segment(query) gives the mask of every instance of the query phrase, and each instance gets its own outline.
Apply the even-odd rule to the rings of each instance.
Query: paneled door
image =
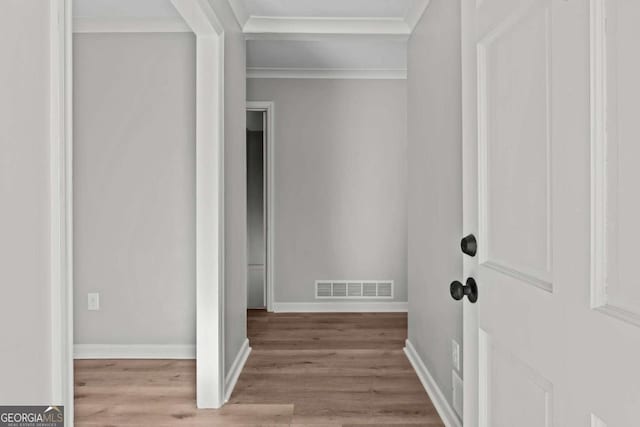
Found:
[[[464,255],[464,277],[476,279],[478,298],[475,304],[464,298],[464,327],[465,427],[640,427],[640,278],[637,274],[640,259],[640,115],[640,2],[635,0],[462,0],[464,219],[465,234],[473,234],[477,240],[476,256]]]

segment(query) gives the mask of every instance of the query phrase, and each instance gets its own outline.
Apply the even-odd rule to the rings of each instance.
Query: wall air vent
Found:
[[[315,293],[316,299],[393,299],[394,293],[394,280],[319,280],[315,282]]]

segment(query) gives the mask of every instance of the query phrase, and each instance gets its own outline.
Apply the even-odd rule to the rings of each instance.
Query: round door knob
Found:
[[[450,292],[453,299],[458,300],[462,300],[466,294],[468,299],[471,303],[475,303],[478,298],[478,290],[476,282],[473,278],[468,278],[465,285],[458,281],[452,282],[450,286]]]

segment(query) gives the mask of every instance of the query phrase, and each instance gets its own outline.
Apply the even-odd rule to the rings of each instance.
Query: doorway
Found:
[[[246,150],[247,238],[247,308],[272,310],[271,305],[273,292],[272,285],[272,236],[272,209],[273,179],[271,174],[272,168],[273,128],[273,103],[259,102],[248,102],[246,116]]]
[[[189,0],[175,0],[176,17],[185,21],[169,25],[154,19],[137,21],[125,29],[117,26],[96,26],[93,19],[75,18],[73,36],[110,44],[116,38],[125,46],[101,50],[101,55],[124,56],[112,75],[106,76],[104,70],[94,68],[106,59],[94,56],[91,61],[81,62],[94,52],[89,48],[75,58],[73,83],[85,89],[76,91],[76,96],[86,96],[91,108],[78,108],[82,103],[75,99],[76,113],[85,117],[74,122],[75,126],[86,126],[85,133],[75,131],[77,149],[85,140],[85,157],[76,149],[74,155],[74,204],[83,204],[86,216],[75,207],[74,232],[84,226],[85,236],[92,245],[97,239],[89,235],[97,230],[82,223],[82,218],[96,218],[119,225],[119,238],[103,233],[104,240],[125,247],[120,251],[98,246],[105,256],[94,263],[101,267],[106,260],[134,271],[124,277],[135,282],[114,298],[111,284],[103,299],[98,296],[96,281],[83,281],[91,286],[92,297],[75,299],[81,310],[102,312],[86,314],[94,324],[115,312],[114,306],[131,305],[131,294],[143,285],[159,287],[165,295],[150,291],[134,309],[117,311],[133,314],[120,333],[115,333],[113,323],[123,324],[121,317],[115,316],[107,331],[112,336],[99,342],[92,335],[84,347],[76,345],[76,359],[124,359],[103,364],[129,373],[131,366],[144,367],[149,372],[183,369],[187,374],[176,373],[195,394],[182,396],[192,408],[218,408],[223,405],[225,392],[222,278],[224,190],[222,173],[224,164],[223,103],[223,29],[210,5]],[[73,424],[74,388],[91,389],[90,383],[68,375],[69,394],[64,406],[69,409],[69,425]],[[89,160],[101,166],[85,172],[100,182],[96,191],[88,191],[81,177],[84,168],[89,168]],[[110,386],[116,398],[126,399],[128,389],[137,385],[128,375],[122,378],[122,388]],[[74,352],[70,312],[66,326],[69,365]],[[139,221],[140,226],[131,227],[131,218],[140,219],[141,209],[131,209],[143,203],[152,221]],[[76,269],[86,268],[91,275],[97,267],[81,259],[76,244]],[[142,273],[171,268],[173,274],[159,275],[157,281],[145,279]],[[152,326],[157,329],[137,334],[137,339],[126,338],[133,333],[133,326]],[[90,395],[77,393],[76,403],[91,405]],[[76,273],[76,290],[67,282],[70,296],[83,284],[82,275]],[[112,152],[97,144],[95,139],[108,137]],[[134,162],[144,163],[144,172],[129,173]],[[82,203],[83,196],[95,197],[98,192],[103,195],[94,203]],[[109,216],[97,207],[100,203],[118,211]],[[167,218],[169,211],[173,212],[164,227],[157,227],[157,217]],[[87,140],[95,150],[106,150],[103,156],[89,154]],[[92,369],[104,363],[84,360],[82,366]],[[175,407],[175,395],[168,395],[166,408]],[[180,56],[158,67],[172,53]],[[164,260],[152,255],[161,251],[168,254]],[[145,61],[141,70],[131,65],[136,61]],[[169,232],[175,239],[170,245],[164,239]],[[124,105],[124,112],[110,105],[118,102]],[[155,313],[158,322],[149,321],[149,312]],[[150,204],[160,204],[163,209],[148,209]],[[139,191],[143,184],[154,188],[149,191]],[[152,360],[191,359],[157,363]],[[172,297],[165,293],[181,285]],[[117,375],[102,370],[102,378]],[[104,63],[104,69],[109,69],[116,61]],[[164,96],[172,102],[150,99]],[[106,112],[111,113],[111,123],[106,123]],[[130,221],[117,221],[116,214]],[[136,83],[132,79],[141,75],[145,76]],[[101,76],[105,77],[104,82],[93,82]],[[82,331],[76,326],[75,335],[80,336]],[[177,200],[167,204],[169,195]],[[195,285],[189,295],[188,283]],[[70,64],[66,72],[71,82]],[[102,126],[104,133],[94,134]],[[157,328],[158,323],[171,326]],[[131,234],[121,232],[128,227]],[[125,85],[134,86],[127,92]],[[155,226],[157,233],[148,232]],[[156,286],[162,280],[166,286]],[[100,381],[100,374],[92,379]]]
[[[266,111],[247,111],[246,148],[247,176],[247,237],[248,241],[247,258],[247,308],[252,309],[266,309],[266,255],[267,251],[266,244],[266,214],[265,210],[266,204],[265,153],[267,149],[267,143],[265,131]]]

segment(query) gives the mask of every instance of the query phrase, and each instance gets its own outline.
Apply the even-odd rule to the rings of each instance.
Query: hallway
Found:
[[[253,349],[228,404],[221,410],[195,410],[195,360],[76,360],[76,426],[132,425],[189,426],[195,425],[222,426],[271,426],[306,425],[339,426],[412,425],[429,427],[444,426],[402,350],[406,338],[407,322],[406,313],[361,313],[274,314],[255,310],[248,313],[248,335]]]
[[[229,402],[233,404],[293,404],[291,425],[328,425],[335,426],[368,425],[403,425],[444,426],[402,350],[406,338],[407,318],[405,313],[303,313],[277,314],[253,310],[248,313],[248,334],[252,351]]]

